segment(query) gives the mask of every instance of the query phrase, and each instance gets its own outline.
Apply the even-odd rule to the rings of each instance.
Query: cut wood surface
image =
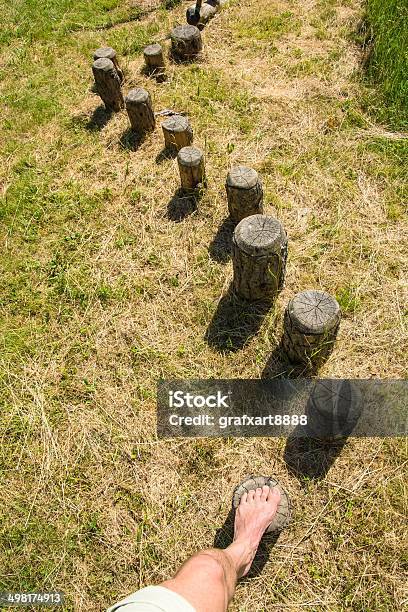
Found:
[[[249,300],[274,300],[278,292],[283,287],[287,254],[287,239],[286,234],[280,222],[276,218],[263,215],[253,215],[242,220],[235,229],[233,237],[233,268],[234,272],[233,285],[235,292],[240,296]]]
[[[194,189],[200,184],[204,184],[205,180],[204,155],[201,150],[195,147],[189,146],[190,147],[185,147],[180,150],[177,157],[182,188],[189,190]]]
[[[173,151],[178,151],[184,147],[191,146],[193,139],[193,131],[186,116],[176,115],[165,120],[162,124],[162,128],[164,136],[166,148]]]
[[[296,362],[318,363],[323,361],[331,351],[335,341],[341,317],[341,311],[338,303],[332,296],[325,292],[318,290],[308,290],[297,294],[289,303],[285,311],[283,344],[288,357]]]
[[[171,33],[172,54],[175,59],[181,61],[185,61],[187,62],[196,59],[202,50],[202,40],[200,30],[195,26],[187,24],[175,27]]]
[[[109,58],[101,58],[94,61],[92,68],[96,89],[104,103],[107,110],[117,112],[123,108],[124,103],[119,76],[113,63]]]
[[[250,168],[243,166],[235,166],[229,171],[226,181],[226,187],[229,213],[232,220],[238,222],[244,218],[251,215],[263,213],[263,193],[262,184],[256,171]]]
[[[93,57],[94,61],[99,59],[104,58],[110,59],[113,63],[115,67],[119,77],[121,83],[123,83],[124,75],[122,70],[119,65],[116,51],[111,47],[100,47],[94,52]]]
[[[165,65],[162,46],[158,43],[154,43],[144,48],[144,55],[146,70],[149,74],[160,76],[164,76]]]
[[[155,118],[152,106],[150,95],[144,88],[135,88],[130,90],[126,98],[126,108],[133,131],[141,135],[147,132],[155,130]]]

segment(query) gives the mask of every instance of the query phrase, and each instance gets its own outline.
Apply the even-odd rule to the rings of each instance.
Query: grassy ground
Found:
[[[365,42],[367,46],[367,72],[372,82],[379,84],[383,95],[379,100],[374,100],[374,96],[369,97],[371,105],[375,110],[379,118],[385,118],[394,125],[406,129],[408,125],[408,81],[406,76],[408,69],[408,4],[402,0],[389,0],[385,3],[381,0],[368,0],[367,4]]]
[[[296,464],[300,451],[285,448],[285,439],[157,441],[155,434],[155,387],[158,377],[256,377],[278,373],[270,356],[280,339],[283,307],[296,291],[316,286],[336,295],[345,313],[336,349],[320,373],[325,377],[405,377],[407,336],[406,273],[406,220],[408,140],[374,122],[361,110],[360,50],[352,41],[363,10],[357,0],[232,1],[204,32],[205,54],[199,65],[168,66],[169,82],[160,85],[141,75],[141,49],[148,41],[161,40],[175,23],[182,21],[187,2],[168,10],[160,3],[127,3],[114,0],[2,3],[1,68],[2,125],[0,138],[3,160],[0,169],[2,246],[1,305],[1,396],[0,589],[60,589],[66,592],[69,610],[99,610],[135,588],[167,578],[192,551],[211,545],[228,512],[232,487],[251,471],[278,475],[294,500],[294,522],[277,542],[261,575],[239,585],[233,610],[401,610],[407,602],[404,575],[408,565],[404,521],[407,509],[407,443],[401,440],[352,440],[332,453],[338,458],[323,477],[301,477],[286,465],[285,455]],[[264,178],[267,212],[277,214],[289,232],[290,250],[286,288],[258,332],[240,348],[241,322],[231,319],[211,343],[206,330],[217,325],[217,303],[231,281],[231,263],[221,248],[226,207],[223,185],[229,166],[239,161],[255,167]],[[172,108],[189,113],[196,143],[205,149],[209,186],[196,211],[175,223],[179,204],[175,195],[179,181],[175,161],[163,158],[160,128],[135,151],[125,112],[106,120],[91,89],[91,53],[103,43],[116,47],[126,72],[126,89],[137,83],[150,89],[156,110]],[[326,460],[322,449],[311,446],[305,456],[317,467]]]

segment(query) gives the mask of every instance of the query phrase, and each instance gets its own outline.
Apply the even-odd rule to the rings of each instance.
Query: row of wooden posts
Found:
[[[226,192],[230,219],[236,224],[232,238],[233,288],[235,295],[247,301],[266,301],[272,304],[283,286],[285,277],[288,243],[286,231],[278,219],[264,214],[262,181],[255,170],[244,166],[236,166],[231,169],[226,178]],[[297,294],[286,307],[284,321],[283,348],[292,361],[304,363],[309,366],[322,363],[332,349],[336,338],[341,316],[340,307],[335,299],[324,291],[308,290]],[[124,98],[122,93],[123,73],[119,65],[115,51],[111,48],[100,48],[94,54],[93,73],[97,90],[109,111],[118,111],[125,107],[133,130],[140,138],[155,129],[156,121],[151,97],[144,88],[132,88]],[[205,165],[203,152],[193,145],[193,131],[188,119],[180,114],[173,114],[162,123],[165,148],[176,155],[182,188],[190,192],[203,188],[206,184]],[[191,25],[175,27],[171,35],[173,56],[188,61],[202,50],[200,30]],[[162,47],[156,43],[145,48],[144,52],[146,71],[162,78],[165,70]]]

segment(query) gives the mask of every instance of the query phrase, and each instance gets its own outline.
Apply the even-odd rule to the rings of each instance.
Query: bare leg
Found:
[[[199,612],[225,612],[234,595],[237,580],[247,574],[254,558],[261,538],[263,534],[275,515],[280,499],[279,490],[265,486],[256,490],[243,495],[235,516],[234,541],[225,550],[209,549],[198,553],[186,561],[174,578],[165,582],[161,585],[181,595]]]

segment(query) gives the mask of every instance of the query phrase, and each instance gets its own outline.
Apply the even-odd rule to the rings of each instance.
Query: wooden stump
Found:
[[[353,381],[337,379],[323,379],[317,381],[311,390],[305,413],[307,417],[307,435],[316,439],[331,440],[337,440],[351,435],[362,413],[364,404],[362,400],[362,395],[358,387]]]
[[[141,136],[150,131],[153,131],[155,127],[155,118],[149,93],[145,90],[141,88],[137,88],[130,90],[125,100],[127,113],[131,124],[132,130]]]
[[[331,352],[335,341],[341,317],[340,307],[336,300],[326,292],[315,290],[309,290],[297,294],[289,303],[285,311],[284,324],[284,332],[282,342],[284,350],[292,361],[313,365],[321,364]]]
[[[273,301],[283,286],[286,266],[287,252],[287,238],[284,228],[276,218],[264,215],[253,215],[243,219],[235,229],[233,237],[233,266],[234,272],[233,287],[236,294],[247,300],[258,300]]]
[[[117,112],[123,108],[124,104],[119,77],[113,62],[107,58],[99,58],[93,64],[92,69],[95,81],[96,89],[104,103],[107,110]]]
[[[276,478],[263,476],[251,476],[235,488],[232,501],[232,507],[234,511],[238,508],[242,495],[246,492],[267,486],[279,489],[281,497],[276,513],[272,521],[264,533],[271,533],[280,531],[289,525],[291,518],[291,504],[290,499],[287,493]]]
[[[202,49],[202,41],[200,32],[198,28],[192,25],[182,25],[174,28],[171,33],[172,55],[177,61],[186,62],[196,59]]]
[[[253,215],[263,213],[263,193],[262,184],[256,171],[250,168],[243,166],[237,166],[232,168],[227,177],[226,183],[226,187],[229,211],[231,219],[235,222],[239,222],[244,218]]]
[[[186,12],[186,19],[188,24],[190,25],[197,26],[200,20],[200,13],[202,4],[202,0],[197,0],[195,4],[188,8]]]
[[[164,134],[165,146],[169,151],[177,152],[184,147],[187,147],[191,145],[193,140],[193,131],[186,116],[176,115],[165,120],[162,124],[163,134]]]
[[[195,189],[200,184],[205,184],[205,177],[204,156],[201,150],[197,148],[189,146],[190,147],[185,147],[180,150],[177,157],[181,181],[181,185],[183,189],[190,190]]]
[[[148,46],[144,48],[144,55],[146,72],[151,75],[161,79],[165,78],[165,66],[163,54],[163,50],[160,44],[156,43]]]
[[[218,10],[217,6],[209,2],[203,3],[205,4],[198,3],[190,7],[187,11],[186,16],[188,24],[197,26],[201,31],[207,23],[215,16]]]
[[[119,77],[121,84],[123,83],[124,77],[123,72],[119,65],[116,52],[113,48],[109,47],[102,47],[97,49],[94,53],[93,57],[94,61],[102,58],[106,58],[111,60],[114,65]]]

